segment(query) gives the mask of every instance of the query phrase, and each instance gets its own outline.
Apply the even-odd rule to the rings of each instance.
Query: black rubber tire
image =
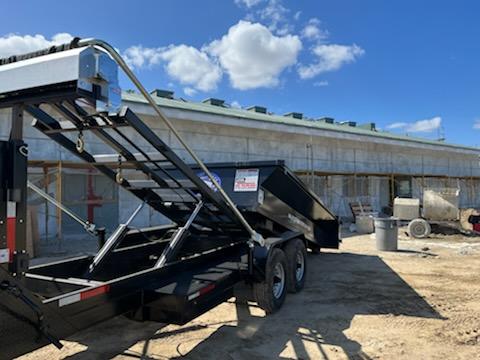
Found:
[[[427,238],[430,235],[431,231],[431,227],[429,223],[425,220],[420,218],[419,218],[412,220],[408,225],[408,232],[411,237],[419,239]]]
[[[284,248],[284,250],[287,260],[287,291],[291,293],[297,293],[301,291],[304,287],[306,279],[307,269],[307,253],[305,245],[303,241],[297,238],[288,241]],[[298,266],[297,257],[300,253],[303,258],[303,275],[301,279],[297,279],[296,273]]]
[[[287,261],[284,252],[278,248],[272,248],[267,260],[265,281],[253,284],[253,292],[254,298],[260,308],[262,308],[267,314],[271,314],[279,310],[284,303],[287,291],[286,281],[287,273]],[[274,277],[274,269],[279,262],[282,265],[284,270],[284,276],[285,282],[281,296],[275,297],[273,293]]]

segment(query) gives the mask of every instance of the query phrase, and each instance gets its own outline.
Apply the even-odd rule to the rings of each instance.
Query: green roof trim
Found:
[[[280,115],[264,114],[244,109],[222,107],[204,103],[190,102],[173,99],[169,99],[153,96],[154,99],[159,106],[167,108],[186,110],[200,112],[246,119],[260,121],[305,127],[323,130],[333,131],[357,135],[362,135],[380,138],[411,142],[437,146],[441,146],[480,152],[480,148],[466,146],[446,143],[439,141],[432,140],[396,134],[380,131],[373,131],[361,127],[345,126],[319,121],[315,121],[284,116]],[[148,104],[145,98],[140,94],[122,92],[122,101]]]

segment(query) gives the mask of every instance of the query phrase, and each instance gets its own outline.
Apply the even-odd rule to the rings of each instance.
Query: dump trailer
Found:
[[[97,323],[122,314],[137,320],[183,324],[232,297],[237,284],[247,284],[259,306],[269,313],[277,311],[282,305],[287,292],[299,292],[305,284],[307,264],[307,248],[317,253],[322,248],[339,248],[339,222],[321,201],[282,161],[229,163],[205,165],[185,141],[115,50],[108,44],[100,40],[75,38],[71,43],[32,53],[0,60],[0,109],[11,108],[11,129],[9,138],[0,142],[0,359],[13,358],[49,343],[62,348],[60,340]],[[29,267],[29,255],[26,251],[26,213],[28,146],[23,139],[24,114],[33,116],[32,126],[68,153],[85,162],[138,199],[138,206],[128,219],[106,237],[100,232],[98,253]],[[180,145],[194,163],[188,164],[129,108],[122,105],[118,76],[119,69],[123,70]],[[169,219],[171,223],[145,228],[133,228],[132,223],[145,205]],[[103,154],[98,154],[93,150],[102,148]],[[95,147],[88,142],[95,138]]]

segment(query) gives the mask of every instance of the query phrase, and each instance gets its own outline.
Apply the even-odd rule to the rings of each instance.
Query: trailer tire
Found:
[[[431,232],[431,228],[430,224],[424,219],[418,218],[417,219],[411,220],[409,224],[408,225],[408,233],[411,237],[419,239],[425,238],[429,236]]]
[[[297,238],[292,240],[288,241],[284,249],[285,254],[287,259],[287,288],[288,292],[293,293],[297,293],[301,291],[304,287],[306,279],[307,265],[307,253],[305,245],[302,240]]]
[[[285,300],[287,289],[287,261],[284,252],[278,248],[272,248],[267,260],[265,272],[265,278],[262,282],[254,283],[253,286],[253,293],[255,300],[260,308],[261,308],[268,314],[272,314],[281,308]]]

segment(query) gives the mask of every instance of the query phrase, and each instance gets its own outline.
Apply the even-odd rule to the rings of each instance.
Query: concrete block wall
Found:
[[[360,138],[356,141],[304,135],[223,125],[174,120],[175,125],[186,140],[205,162],[234,161],[284,159],[290,168],[300,171],[311,170],[311,156],[313,152],[313,168],[317,171],[347,173],[384,173],[423,174],[457,176],[461,177],[480,176],[480,167],[477,155],[468,152],[462,153],[458,151],[436,151],[420,144],[415,147],[373,143]],[[63,150],[49,139],[30,126],[32,118],[26,115],[24,133],[30,148],[30,160],[54,160],[77,161],[76,156]],[[180,154],[187,161],[191,160],[178,142],[160,121],[149,116],[143,116],[144,121],[168,144]],[[85,131],[86,149],[96,153],[112,152],[95,136]],[[7,138],[9,129],[8,111],[0,110],[0,137]],[[129,132],[128,137],[136,143],[144,143],[143,148],[147,151],[153,151],[152,147],[144,142],[135,132]],[[69,133],[68,137],[75,141],[77,133]],[[307,146],[311,145],[312,152]]]
[[[176,127],[186,140],[205,162],[272,160],[283,159],[289,167],[296,171],[312,171],[339,173],[363,173],[386,174],[392,173],[445,175],[463,177],[480,176],[479,156],[473,152],[444,147],[436,149],[431,145],[410,142],[400,145],[398,141],[380,142],[372,138],[348,136],[339,133],[336,137],[317,130],[306,130],[298,131],[287,126],[277,128],[269,124],[263,124],[255,127],[252,121],[245,120],[239,125],[227,119],[217,119],[215,115],[204,115],[201,121],[193,120],[196,114],[175,109],[168,110]],[[30,149],[30,160],[53,160],[76,161],[76,156],[64,150],[30,126],[31,117],[25,116],[25,137]],[[343,176],[330,176],[326,185],[328,190],[322,191],[320,195],[332,210],[343,217],[351,214],[343,192],[344,182]],[[139,106],[141,117],[151,128],[187,162],[192,161],[178,142],[159,120],[151,116]],[[389,178],[378,178],[370,177],[368,186],[372,204],[378,211],[389,202]],[[119,205],[120,221],[125,221],[137,204],[137,200],[122,190],[119,194]],[[86,150],[98,153],[110,153],[113,152],[93,135],[85,132]],[[166,221],[160,216],[153,216],[149,209],[144,209],[135,222],[136,226],[144,226]],[[10,115],[8,110],[0,110],[0,137],[4,139],[8,136]],[[480,204],[479,191],[462,193],[461,204]],[[135,132],[129,132],[128,137],[136,143],[141,144],[145,151],[153,151],[152,147],[144,142]],[[476,181],[473,187],[480,191],[480,182]],[[69,136],[73,141],[78,134],[72,132]],[[414,195],[420,191],[414,184]],[[438,180],[432,179],[432,186]]]

